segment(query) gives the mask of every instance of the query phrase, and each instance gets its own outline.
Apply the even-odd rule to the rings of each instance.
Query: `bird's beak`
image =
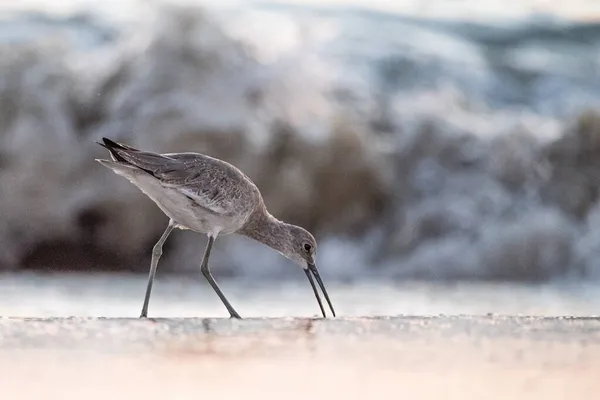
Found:
[[[307,263],[307,268],[304,270],[309,281],[311,285],[316,298],[324,318],[326,318],[325,310],[324,310],[321,299],[318,292],[313,279],[313,274],[322,291],[331,310],[334,317],[336,316],[335,312],[329,297],[319,273],[315,264]]]

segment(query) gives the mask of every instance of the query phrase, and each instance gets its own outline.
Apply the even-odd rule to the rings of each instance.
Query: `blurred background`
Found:
[[[103,136],[157,152],[197,151],[229,161],[247,173],[261,190],[270,211],[279,218],[311,230],[319,240],[318,264],[340,315],[495,313],[590,315],[600,310],[600,24],[600,5],[592,0],[550,1],[337,0],[203,1],[73,0],[0,2],[0,316],[139,316],[152,247],[167,225],[167,217],[132,184],[93,161],[108,156],[95,142]],[[211,258],[213,274],[241,316],[317,315],[319,310],[304,274],[292,263],[261,244],[233,235],[217,239]],[[150,306],[150,316],[227,316],[226,311],[198,271],[207,238],[189,231],[174,231],[165,246]]]

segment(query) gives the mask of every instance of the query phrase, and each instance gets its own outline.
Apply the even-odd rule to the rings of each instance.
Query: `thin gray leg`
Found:
[[[231,305],[224,295],[216,282],[212,276],[209,269],[208,262],[210,254],[214,240],[214,238],[209,236],[209,240],[205,252],[201,266],[201,271],[202,273],[219,297],[220,299],[227,309],[229,313],[231,318],[237,318],[241,319],[241,317]]]
[[[159,260],[162,255],[162,247],[163,245],[174,228],[176,224],[173,220],[170,220],[168,225],[166,229],[158,241],[154,246],[152,252],[151,266],[150,268],[146,292],[143,307],[141,313],[140,318],[147,318],[148,307],[152,288],[154,279],[156,272]]]

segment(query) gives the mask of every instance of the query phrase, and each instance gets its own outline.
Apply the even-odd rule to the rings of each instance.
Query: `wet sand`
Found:
[[[155,320],[78,318],[43,319],[0,318],[0,390],[7,399],[162,399],[233,398],[256,399],[357,398],[398,399],[593,399],[600,389],[600,318],[552,318],[485,316],[442,317],[353,318],[330,320],[288,318],[234,320],[224,319],[159,319]]]

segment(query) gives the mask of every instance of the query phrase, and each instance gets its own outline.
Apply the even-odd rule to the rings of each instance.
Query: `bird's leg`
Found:
[[[212,276],[208,264],[208,262],[213,244],[215,239],[211,236],[209,236],[209,240],[206,248],[201,266],[201,271],[202,273],[219,297],[220,299],[227,309],[229,313],[231,318],[237,318],[241,319],[241,317],[231,305],[225,296]]]
[[[141,313],[140,318],[147,318],[148,307],[152,288],[154,279],[156,272],[159,260],[162,254],[162,247],[163,245],[174,228],[176,224],[173,220],[170,220],[168,225],[166,229],[160,238],[154,246],[152,252],[152,257],[147,286],[143,307]]]

